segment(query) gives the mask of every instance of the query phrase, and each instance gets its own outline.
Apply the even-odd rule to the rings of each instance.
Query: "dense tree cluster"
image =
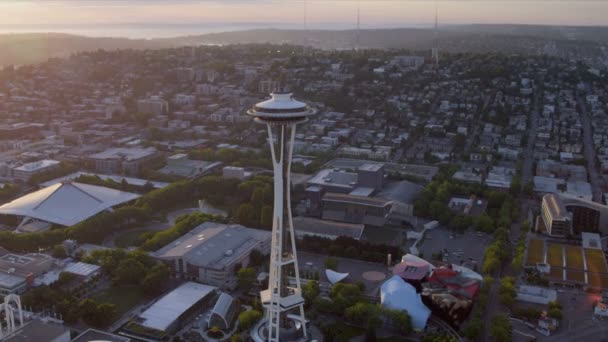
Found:
[[[143,193],[147,193],[154,190],[154,186],[149,181],[142,186],[131,184],[124,180],[124,178],[121,182],[117,182],[112,179],[103,179],[96,175],[92,174],[82,174],[74,180],[76,182],[110,188],[117,190],[130,192]]]
[[[504,277],[501,282],[499,289],[499,297],[502,304],[512,309],[512,307],[515,301],[517,295],[517,291],[515,287],[515,279],[512,277]]]
[[[549,302],[549,305],[548,316],[555,319],[560,320],[562,317],[562,307],[560,303],[556,301],[551,301],[553,302]]]
[[[368,302],[362,299],[363,290],[359,285],[339,283],[333,286],[330,292],[330,299],[318,297],[314,301],[313,307],[318,311],[337,315],[345,318],[349,323],[363,328],[367,331],[374,330],[382,325],[388,327],[402,335],[407,335],[412,332],[411,319],[407,311],[386,309],[378,304]],[[331,338],[339,338],[337,331],[332,332],[328,331],[325,335],[336,333],[336,336],[331,335]],[[316,282],[310,282],[311,286],[314,287]],[[314,292],[318,293],[318,289]]]
[[[479,292],[472,316],[469,320],[465,325],[462,331],[463,335],[464,336],[473,341],[478,340],[483,332],[484,326],[484,322],[482,316],[485,312],[489,296],[490,289],[492,286],[494,280],[489,277],[484,277],[483,284]]]
[[[262,317],[262,312],[254,309],[253,309],[241,312],[238,316],[239,326],[239,330],[241,331],[245,331],[253,327]]]
[[[221,217],[211,215],[197,212],[191,214],[178,217],[175,222],[174,226],[168,229],[161,231],[155,233],[142,244],[141,249],[148,251],[154,251],[166,245],[195,228],[201,224],[208,221],[222,221]]]
[[[227,165],[246,167],[257,167],[261,168],[272,169],[272,163],[269,151],[257,152],[245,151],[234,149],[220,149],[216,150],[209,148],[204,149],[200,149],[189,152],[189,157],[196,160],[215,161],[220,161]]]
[[[510,249],[509,234],[507,230],[503,228],[500,228],[494,232],[494,240],[488,247],[487,245],[484,255],[484,260],[482,268],[483,273],[488,274],[492,274],[499,270],[505,262],[509,259],[510,253],[509,254]]]
[[[247,267],[249,268],[242,268],[237,271],[237,279],[239,288],[246,293],[248,293],[254,284],[256,280],[257,273],[255,268]]]
[[[58,313],[65,322],[70,323],[76,323],[81,318],[88,324],[97,327],[105,327],[116,319],[116,309],[115,305],[107,303],[100,303],[92,299],[86,299],[78,301],[77,291],[70,291],[62,289],[66,284],[73,280],[70,276],[63,276],[50,287],[45,285],[37,287],[29,291],[21,297],[23,305],[34,311],[53,310]]]
[[[491,322],[490,328],[490,332],[495,341],[500,342],[508,342],[512,341],[512,327],[509,319],[506,315],[500,314],[492,317]]]
[[[136,251],[129,253],[121,249],[94,250],[89,256],[85,257],[84,261],[92,263],[98,264],[102,267],[102,271],[110,277],[115,285],[139,285],[148,295],[156,295],[163,292],[171,273],[170,268],[161,262],[156,261],[142,251]]]
[[[10,200],[17,195],[20,191],[20,190],[19,186],[12,184],[4,184],[0,189],[0,203],[3,203]]]
[[[526,248],[526,237],[529,230],[529,224],[527,220],[522,223],[520,230],[520,236],[514,250],[514,255],[512,261],[512,266],[515,272],[518,274],[520,273],[523,267],[525,250]]]
[[[425,186],[424,190],[414,203],[414,212],[416,216],[425,217],[436,219],[443,225],[447,225],[451,229],[462,232],[471,226],[480,231],[491,233],[498,227],[509,228],[513,220],[519,216],[519,211],[510,194],[488,189],[485,185],[465,183],[451,179],[451,175],[457,169],[451,166],[443,166],[433,180]],[[454,213],[448,206],[449,201],[453,196],[468,197],[472,195],[488,200],[487,212],[473,219],[469,216]]]
[[[347,237],[339,237],[334,240],[316,236],[305,236],[297,241],[297,249],[316,253],[327,254],[332,256],[349,258],[374,262],[385,263],[388,254],[398,256],[403,254],[400,248],[396,246],[391,246],[379,244],[374,244],[367,242],[357,240]]]

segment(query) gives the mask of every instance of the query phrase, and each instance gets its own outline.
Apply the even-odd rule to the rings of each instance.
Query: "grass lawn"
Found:
[[[543,263],[544,245],[544,240],[534,239],[530,239],[528,245],[527,259],[526,263],[530,265],[534,265],[538,263]]]
[[[594,249],[585,249],[585,254],[587,267],[587,271],[589,272],[604,273],[608,272],[606,265],[605,257],[603,251]]]
[[[547,257],[547,263],[551,265],[552,266],[559,267],[563,267],[563,255],[562,248],[563,246],[559,244],[548,244]]]
[[[136,247],[140,246],[144,242],[141,236],[146,233],[152,230],[141,230],[139,231],[133,231],[124,233],[116,237],[115,242],[116,246],[122,248],[132,247]]]
[[[551,267],[550,273],[549,274],[549,278],[557,280],[563,280],[563,270],[565,270],[561,267]]]
[[[104,302],[116,305],[117,313],[118,314],[117,318],[121,316],[133,307],[143,302],[145,298],[143,293],[139,287],[112,287],[96,294],[91,298],[99,302]]]
[[[581,271],[567,270],[566,273],[566,279],[570,281],[574,281],[582,283],[586,282],[585,281],[584,273],[586,272]]]
[[[583,270],[584,268],[582,252],[581,248],[578,246],[565,245],[566,259],[566,264],[568,268],[574,268]]]
[[[602,277],[600,274],[596,273],[587,273],[588,275],[588,284],[593,287],[599,288],[602,287]]]

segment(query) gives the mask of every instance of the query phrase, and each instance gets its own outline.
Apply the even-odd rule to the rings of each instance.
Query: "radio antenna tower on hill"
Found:
[[[439,59],[438,37],[438,8],[437,1],[435,1],[435,17],[434,36],[433,47],[431,51],[431,58],[435,68],[438,69]]]
[[[356,29],[355,46],[355,50],[357,50],[358,51],[360,47],[360,4],[361,3],[357,2],[357,10],[356,25]]]

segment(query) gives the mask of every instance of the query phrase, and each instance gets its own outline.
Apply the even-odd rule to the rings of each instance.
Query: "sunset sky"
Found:
[[[303,25],[305,12],[309,27],[333,26],[337,28],[354,26],[358,3],[360,7],[362,27],[375,27],[419,25],[432,24],[434,16],[435,0],[358,1],[320,0],[299,1],[293,0],[198,0],[37,0],[0,0],[0,22],[1,26],[120,24],[188,24],[213,23],[234,25],[243,24],[282,24]],[[442,24],[481,23],[506,23],[584,25],[608,25],[608,1],[598,1],[502,0],[438,0],[437,4]]]

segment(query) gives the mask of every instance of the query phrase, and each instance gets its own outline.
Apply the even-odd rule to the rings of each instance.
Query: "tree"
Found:
[[[311,305],[315,299],[319,296],[320,292],[320,287],[318,282],[314,280],[310,280],[306,284],[302,286],[302,294],[305,300],[307,306]]]
[[[83,320],[87,323],[94,326],[98,327],[102,327],[106,326],[111,323],[116,315],[116,309],[115,305],[106,303],[102,303],[100,304],[93,300],[88,298],[79,303],[79,309],[82,315]]]
[[[411,318],[407,311],[402,310],[398,310],[388,309],[384,308],[383,311],[387,318],[391,321],[393,326],[397,327],[398,331],[403,335],[407,335],[411,333],[413,329],[412,327]]]
[[[367,303],[359,302],[354,305],[350,307],[346,308],[344,315],[349,320],[359,325],[367,327],[375,327],[379,326],[380,322],[380,318],[381,308],[376,304]]]
[[[171,271],[168,266],[162,263],[157,263],[148,273],[143,279],[141,283],[144,292],[151,295],[160,294],[165,287],[166,283],[170,277]]]
[[[67,253],[66,252],[64,246],[59,244],[54,246],[52,252],[52,256],[55,258],[62,259],[67,257]]]
[[[549,302],[549,305],[548,316],[559,320],[562,318],[562,307],[560,303],[556,301],[551,301],[553,302]]]
[[[256,280],[256,270],[253,268],[242,268],[237,272],[237,276],[238,284],[239,288],[245,292],[249,292],[249,291],[253,285]]]
[[[353,284],[336,283],[331,290],[330,296],[333,301],[336,311],[343,312],[347,308],[354,305],[359,300],[361,295],[361,291],[359,287]]]
[[[256,249],[255,249],[251,251],[249,258],[249,266],[252,267],[258,267],[262,265],[267,259],[267,257],[258,250]]]
[[[494,223],[491,217],[484,213],[484,214],[481,215],[474,219],[474,223],[473,223],[476,230],[486,232],[492,232],[494,229]]]
[[[273,221],[272,223],[273,215],[273,207],[268,205],[264,205],[261,209],[260,220],[260,224],[261,228],[271,229],[272,227]]]
[[[497,342],[508,342],[512,341],[512,327],[508,317],[503,314],[492,317],[490,329],[491,334]]]
[[[106,326],[112,322],[116,316],[117,312],[116,307],[114,304],[104,303],[102,303],[97,306],[97,313],[99,326]]]
[[[510,308],[512,307],[515,301],[517,294],[517,290],[515,289],[514,278],[510,277],[506,277],[501,280],[501,284],[499,290],[499,295],[501,303],[506,306]]]
[[[259,223],[258,212],[252,204],[248,203],[245,203],[240,205],[237,209],[236,213],[236,217],[239,223],[245,226],[252,227],[257,227]]]
[[[113,280],[116,284],[127,285],[139,284],[141,280],[145,277],[146,273],[145,266],[140,262],[132,258],[128,258],[120,262],[114,274]]]
[[[329,269],[337,272],[338,260],[334,258],[326,258],[324,261],[324,265],[326,269]]]
[[[79,310],[81,313],[83,320],[89,324],[96,325],[97,318],[97,302],[92,299],[88,298],[79,303]]]
[[[463,330],[463,335],[468,338],[468,339],[473,341],[478,339],[481,335],[483,330],[483,322],[478,314],[476,314],[465,326]]]
[[[255,310],[248,310],[240,313],[238,317],[239,325],[239,330],[241,331],[245,331],[249,329],[255,325],[262,317],[262,312]]]

